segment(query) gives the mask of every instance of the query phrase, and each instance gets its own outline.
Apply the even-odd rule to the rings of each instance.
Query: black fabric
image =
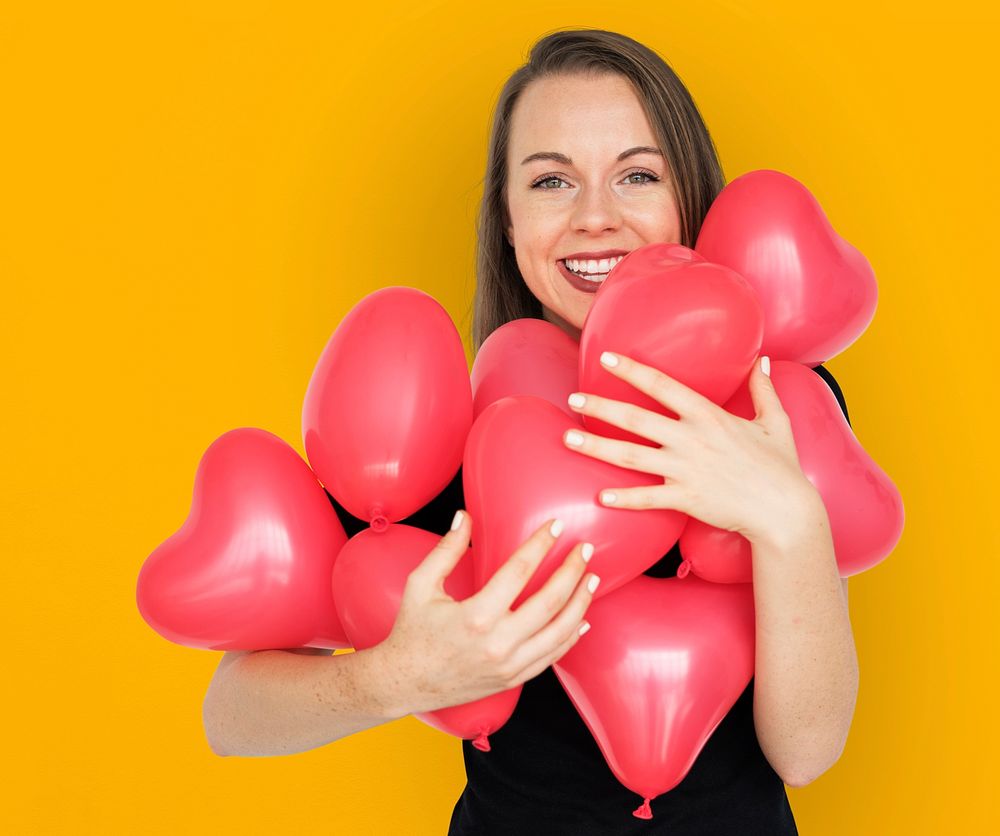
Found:
[[[634,834],[663,834],[667,836],[781,836],[798,833],[783,782],[760,751],[753,720],[753,678],[714,732],[680,785],[650,801],[653,818],[645,821],[631,815],[643,799],[620,784],[608,766],[598,746],[550,667],[525,684],[511,719],[489,737],[491,752],[481,752],[467,740],[461,742],[468,782],[453,811],[448,836],[622,836]],[[457,509],[465,508],[461,467],[450,484],[431,502],[403,522],[444,536]],[[682,559],[676,545],[644,574],[655,577],[674,577]],[[366,526],[350,515],[330,496],[349,537]],[[847,417],[847,410],[840,388],[829,371],[819,365],[814,370],[827,382]]]

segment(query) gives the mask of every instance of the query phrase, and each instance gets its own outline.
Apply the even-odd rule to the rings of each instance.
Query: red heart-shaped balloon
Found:
[[[653,818],[648,801],[680,784],[722,719],[747,687],[753,674],[755,637],[753,588],[748,584],[715,584],[696,578],[650,578],[642,574],[613,593],[593,602],[586,614],[591,628],[552,667],[618,780],[645,800],[635,814],[638,818]]]
[[[686,579],[639,576],[615,591],[591,603],[586,616],[592,628],[553,665],[557,677],[598,744],[610,768],[621,783],[644,798],[644,804],[633,815],[651,819],[650,799],[670,790],[684,779],[706,742],[749,683],[754,671],[755,635],[754,598],[751,584],[713,584],[690,575]]]
[[[533,395],[549,401],[580,424],[580,415],[567,406],[568,395],[577,390],[579,344],[560,328],[544,320],[529,318],[521,318],[506,323],[492,332],[481,345],[475,359],[471,374],[474,420],[487,406],[503,397],[517,395]]]
[[[512,396],[492,403],[476,420],[468,438],[463,466],[463,488],[468,509],[473,519],[473,544],[476,585],[479,590],[500,566],[549,518],[560,518],[565,529],[512,605],[516,607],[541,587],[579,541],[591,542],[595,549],[589,568],[602,579],[597,596],[612,591],[653,565],[674,545],[687,518],[682,512],[666,509],[618,509],[602,505],[598,499],[601,489],[655,484],[663,479],[624,468],[567,449],[561,439],[566,430],[579,425],[548,401],[532,396]]]
[[[405,524],[394,524],[380,532],[369,528],[353,536],[340,552],[333,576],[336,605],[348,636],[356,649],[369,648],[382,642],[391,632],[400,607],[407,578],[441,540],[439,536]],[[476,748],[489,751],[488,736],[507,722],[515,707],[523,686],[519,686],[467,703],[414,714],[422,721],[435,728],[461,738],[471,739]],[[462,601],[474,592],[472,559],[470,548],[445,580],[445,591],[456,600]]]
[[[788,361],[772,361],[771,376],[777,395],[789,418],[802,471],[822,497],[828,516],[840,575],[845,578],[873,567],[888,555],[899,540],[904,526],[904,507],[897,487],[860,444],[827,383],[813,369]],[[752,556],[749,542],[738,533],[721,530],[691,517],[680,538],[680,551],[691,571],[705,579],[717,582],[739,583],[752,581]],[[750,420],[756,415],[746,381],[724,408],[735,415]]]
[[[331,581],[335,559],[348,537],[316,476],[293,448],[280,438],[259,428],[238,428],[223,434],[209,446],[198,465],[190,513],[180,529],[155,549],[145,561],[138,576],[136,596],[140,614],[153,629],[172,642],[192,647],[226,651],[301,647],[345,648],[351,646],[335,609]]]
[[[678,244],[651,244],[632,251],[613,268],[597,294],[580,333],[579,390],[630,403],[675,419],[678,415],[602,366],[598,358],[604,350],[622,354],[658,369],[720,405],[728,399],[748,373],[758,355],[763,332],[763,314],[755,293],[743,278],[726,267],[705,261],[697,254]],[[656,442],[586,414],[582,423],[591,431],[605,436],[658,447]]]
[[[321,482],[347,511],[377,529],[410,516],[440,493],[457,472],[472,419],[471,387],[463,343],[448,313],[432,296],[415,288],[395,286],[372,292],[355,305],[331,336],[313,372],[304,401],[302,422],[306,456]]]
[[[818,201],[803,184],[786,174],[772,170],[758,170],[742,175],[728,184],[714,200],[702,224],[695,247],[707,260],[728,266],[744,277],[756,290],[764,310],[765,329],[761,352],[773,359],[794,361],[811,367],[826,361],[851,345],[871,323],[877,304],[877,282],[866,256],[835,232]]]

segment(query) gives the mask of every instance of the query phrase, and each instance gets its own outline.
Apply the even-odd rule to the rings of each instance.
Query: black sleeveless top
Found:
[[[753,719],[753,678],[706,743],[687,775],[675,788],[650,800],[653,819],[643,820],[631,815],[643,799],[622,785],[613,774],[591,734],[550,667],[526,683],[510,720],[489,736],[490,752],[479,751],[469,740],[461,741],[468,782],[453,811],[448,836],[628,836],[635,834],[662,834],[666,836],[781,836],[798,833],[783,782],[760,750]],[[429,504],[401,522],[443,535],[448,531],[456,509],[465,508],[461,467],[451,483]],[[644,574],[654,577],[674,577],[682,559],[676,545]],[[344,509],[327,493],[349,537],[367,526]],[[840,388],[831,373],[820,365],[814,369],[829,385],[847,418],[847,410]]]

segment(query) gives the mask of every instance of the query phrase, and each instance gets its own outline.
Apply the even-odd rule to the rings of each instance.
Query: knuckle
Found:
[[[466,614],[465,621],[465,625],[469,631],[478,634],[484,634],[489,631],[490,625],[488,616],[484,612],[476,611],[471,611]]]
[[[511,571],[515,579],[524,583],[532,576],[535,568],[532,559],[529,555],[525,554],[514,558],[511,562]]]
[[[634,447],[628,446],[623,451],[621,459],[622,463],[627,467],[632,468],[639,464],[638,459],[637,452]],[[638,429],[630,425],[627,429],[633,430]]]
[[[492,663],[500,663],[507,659],[508,653],[508,648],[504,642],[494,640],[485,645],[484,650],[484,655],[487,660]]]
[[[670,379],[664,375],[660,374],[654,376],[651,386],[653,396],[658,399],[670,399],[673,389]]]
[[[519,671],[516,665],[508,658],[498,666],[497,671],[498,675],[507,687],[512,687]]]
[[[644,422],[643,416],[634,409],[628,409],[624,411],[622,422],[625,428],[631,431],[636,432],[640,431]]]
[[[486,645],[486,658],[498,666],[498,671],[501,676],[506,676],[507,669],[510,665],[510,659],[513,649],[508,641],[504,639],[495,639]]]
[[[559,611],[565,601],[565,596],[557,592],[549,592],[543,596],[542,602],[542,606],[545,613],[550,616]]]

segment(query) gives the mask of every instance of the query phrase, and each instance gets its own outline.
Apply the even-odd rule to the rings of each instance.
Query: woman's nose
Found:
[[[588,188],[583,189],[575,206],[571,221],[576,231],[591,232],[617,228],[621,222],[621,214],[614,195],[610,189],[600,189]]]

